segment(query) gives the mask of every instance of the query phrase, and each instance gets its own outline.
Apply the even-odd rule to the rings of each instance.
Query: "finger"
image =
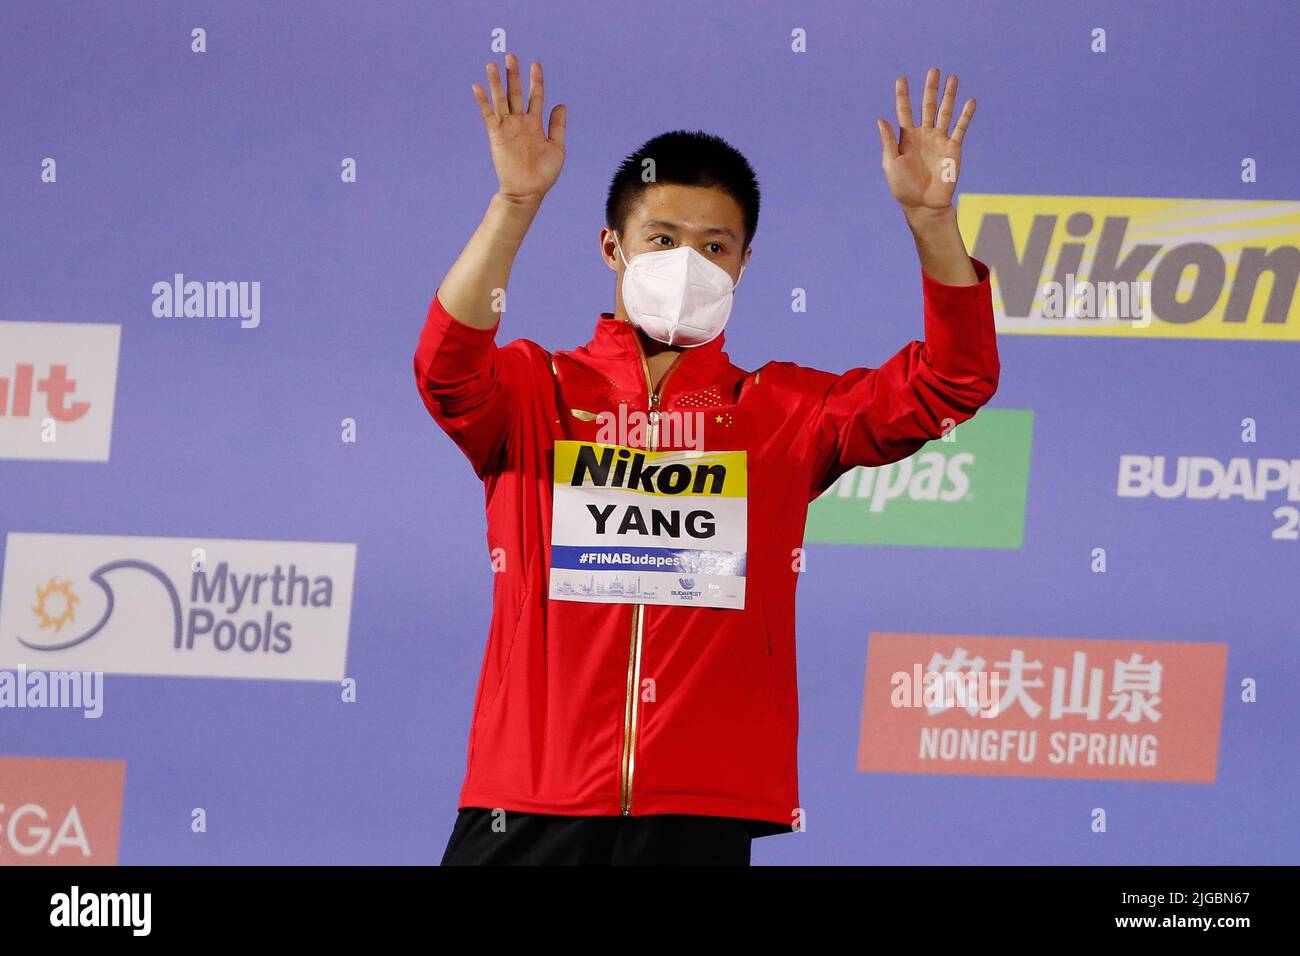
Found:
[[[949,75],[945,85],[943,97],[940,103],[935,127],[946,134],[951,123],[952,112],[958,85],[958,78],[954,75]]]
[[[878,119],[877,123],[881,141],[882,151],[882,164],[895,158],[899,155],[897,142],[890,124],[885,119]]]
[[[900,76],[896,81],[896,112],[900,130],[913,126],[913,116],[910,104],[910,98],[906,76]]]
[[[487,68],[487,74],[492,97],[493,108],[499,119],[507,115],[509,111],[506,96],[501,83],[499,69],[495,63],[488,63]]]
[[[543,103],[543,94],[544,96],[542,69],[540,63],[533,61],[530,66],[530,86],[528,108],[528,113],[540,117],[544,114]]]
[[[933,127],[935,119],[935,109],[938,96],[939,78],[940,74],[938,68],[931,68],[927,73],[923,93],[921,127]]]
[[[508,53],[506,57],[507,79],[507,96],[510,113],[517,115],[524,112],[523,97],[523,92],[517,57],[512,53]]]
[[[550,116],[548,138],[562,147],[564,146],[567,120],[567,108],[561,104],[553,108]]]
[[[478,84],[472,84],[471,89],[474,96],[478,104],[485,123],[492,125],[497,125],[500,121],[489,101],[485,90]]]
[[[966,130],[970,123],[975,111],[976,103],[974,99],[967,100],[959,117],[952,135],[952,141],[960,145],[964,137]]]

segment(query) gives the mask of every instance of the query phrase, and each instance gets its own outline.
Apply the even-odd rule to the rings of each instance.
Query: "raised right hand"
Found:
[[[564,160],[564,141],[567,112],[563,104],[553,107],[549,121],[549,134],[543,130],[543,79],[541,63],[531,62],[529,100],[525,111],[518,61],[513,53],[506,54],[507,90],[503,91],[496,63],[487,64],[487,75],[492,94],[490,103],[484,88],[472,83],[472,90],[483,117],[501,195],[514,202],[539,202],[558,179]]]

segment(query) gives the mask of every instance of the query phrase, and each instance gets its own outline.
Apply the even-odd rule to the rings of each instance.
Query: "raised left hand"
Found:
[[[961,143],[975,110],[975,101],[968,98],[950,136],[948,128],[951,121],[958,83],[956,75],[948,76],[942,99],[938,102],[940,70],[933,68],[927,73],[923,95],[920,126],[914,125],[907,80],[903,75],[897,79],[895,89],[899,136],[896,140],[891,126],[885,119],[877,119],[882,147],[882,167],[892,194],[906,213],[947,210],[951,207],[961,163]]]

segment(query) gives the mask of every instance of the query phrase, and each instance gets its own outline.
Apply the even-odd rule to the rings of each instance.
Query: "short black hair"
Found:
[[[742,208],[744,220],[744,248],[748,248],[756,231],[760,202],[760,191],[754,170],[744,155],[718,136],[701,131],[676,130],[660,134],[647,141],[622,161],[611,182],[605,209],[607,227],[622,232],[623,225],[644,192],[652,186],[667,184],[721,188],[733,197]],[[648,183],[642,179],[645,159],[654,161],[654,180]]]

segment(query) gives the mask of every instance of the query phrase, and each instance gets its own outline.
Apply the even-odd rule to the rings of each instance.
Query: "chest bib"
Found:
[[[747,460],[745,451],[654,451],[581,441],[560,440],[554,443],[554,482],[549,592],[551,599],[601,603],[678,605],[744,609],[747,542]]]

